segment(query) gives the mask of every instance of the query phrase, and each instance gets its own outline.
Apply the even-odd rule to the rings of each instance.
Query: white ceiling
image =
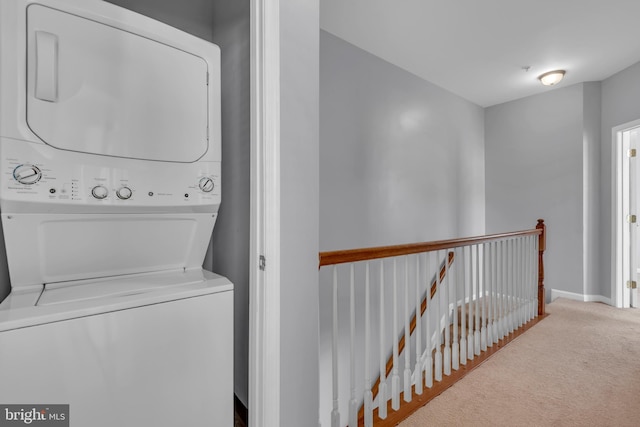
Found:
[[[320,25],[322,29],[468,100],[485,107],[550,90],[539,83],[536,76],[553,69],[566,69],[567,73],[564,80],[555,87],[561,87],[585,81],[600,81],[640,60],[640,0],[362,0],[320,0]],[[532,67],[527,73],[521,69],[525,66]]]

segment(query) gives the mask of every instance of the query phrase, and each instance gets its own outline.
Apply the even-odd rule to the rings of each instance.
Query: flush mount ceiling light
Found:
[[[553,70],[555,71],[550,71],[539,76],[538,78],[543,85],[547,86],[551,86],[556,84],[560,82],[563,78],[565,74],[565,70]]]

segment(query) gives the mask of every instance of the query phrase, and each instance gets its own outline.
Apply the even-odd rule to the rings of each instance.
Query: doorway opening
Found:
[[[638,163],[640,155],[640,119],[635,121],[613,128],[614,155],[614,202],[612,211],[613,237],[612,259],[613,263],[612,276],[612,301],[618,307],[639,307],[638,291],[640,260],[640,238],[638,238],[640,222],[640,175]]]

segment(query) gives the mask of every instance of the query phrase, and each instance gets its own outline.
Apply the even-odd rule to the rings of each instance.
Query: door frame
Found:
[[[625,229],[627,224],[624,218],[625,213],[623,207],[624,198],[629,196],[624,193],[623,176],[623,161],[624,157],[622,136],[623,132],[640,127],[640,119],[638,119],[612,128],[612,196],[613,200],[611,218],[612,226],[611,249],[611,303],[617,307],[625,307],[624,294],[624,280],[625,274],[623,270],[624,264],[624,260],[623,237],[627,231]]]
[[[276,427],[280,425],[280,180],[280,55],[279,0],[250,0],[250,16],[251,108],[250,249],[249,321],[249,426]]]

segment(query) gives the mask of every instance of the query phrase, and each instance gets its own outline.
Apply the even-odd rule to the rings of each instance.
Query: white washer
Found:
[[[0,405],[20,405],[69,404],[71,426],[233,426],[233,285],[225,278],[201,269],[220,203],[220,86],[219,49],[214,45],[153,20],[105,2],[94,0],[1,0],[0,5],[0,206],[12,291],[0,306]]]

